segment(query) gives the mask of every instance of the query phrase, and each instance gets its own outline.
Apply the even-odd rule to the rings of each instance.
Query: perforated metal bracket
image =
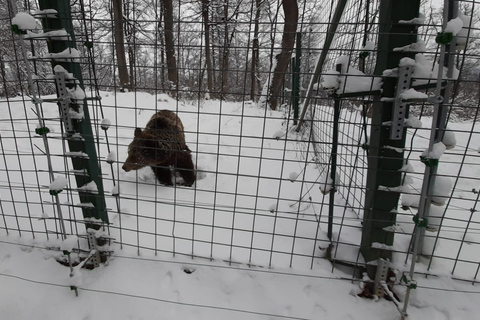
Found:
[[[96,237],[94,232],[87,232],[87,236],[90,250],[91,250],[92,254],[90,259],[92,263],[94,268],[97,268],[100,264],[101,262],[101,258],[100,253],[98,250],[98,246]]]
[[[396,92],[394,100],[393,112],[391,125],[390,132],[390,140],[401,140],[403,135],[403,131],[407,109],[408,103],[402,101],[401,96],[402,92],[410,88],[411,80],[413,72],[414,67],[410,65],[405,66],[400,66],[398,69],[398,76]]]
[[[380,258],[379,260],[378,258],[378,263],[375,277],[374,294],[378,297],[383,297],[385,293],[383,288],[382,283],[385,283],[387,279],[389,263],[387,260]]]
[[[57,87],[59,99],[58,100],[60,107],[61,116],[67,133],[71,133],[75,131],[72,121],[70,110],[70,99],[68,93],[65,78],[66,80],[66,74],[63,72],[55,72],[55,79]]]

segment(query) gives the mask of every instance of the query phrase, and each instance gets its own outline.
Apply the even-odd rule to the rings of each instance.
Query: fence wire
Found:
[[[172,8],[173,29],[167,34],[169,18],[163,1],[127,1],[123,7],[124,62],[119,61],[114,30],[118,28],[111,2],[83,1],[72,4],[72,18],[92,123],[95,142],[105,188],[105,195],[110,221],[107,231],[120,248],[134,248],[140,253],[164,256],[181,255],[263,266],[286,266],[300,268],[321,268],[326,260],[362,267],[366,265],[359,252],[366,187],[367,155],[373,94],[342,99],[338,131],[334,132],[334,100],[318,85],[306,125],[300,133],[294,132],[292,68],[286,71],[278,110],[268,108],[266,84],[273,82],[276,55],[281,51],[285,16],[281,1],[236,2],[227,7],[216,1],[175,3]],[[84,218],[56,100],[56,91],[45,39],[33,39],[30,33],[23,42],[29,52],[25,58],[21,50],[22,40],[10,30],[13,7],[0,8],[1,37],[0,60],[2,72],[0,89],[2,117],[0,121],[0,147],[3,161],[0,165],[0,205],[2,233],[45,241],[47,246],[61,246],[60,207],[67,234],[78,235],[79,258],[87,249]],[[480,186],[478,110],[479,104],[478,1],[462,1],[461,13],[473,18],[469,29],[467,46],[455,58],[460,74],[450,102],[449,129],[456,135],[457,145],[446,151],[438,174],[454,182],[444,205],[437,208],[436,230],[425,233],[431,247],[426,249],[419,272],[434,274],[452,273],[454,277],[477,282],[480,265],[480,221],[476,213]],[[367,45],[378,41],[378,1],[348,1],[330,49],[322,47],[339,1],[299,1],[298,32],[302,34],[299,95],[302,102],[321,50],[329,50],[320,76],[335,69],[338,57],[347,56],[350,65],[369,75],[373,74],[377,53]],[[196,167],[197,181],[192,188],[176,184],[172,187],[160,186],[149,168],[127,173],[121,169],[136,127],[144,128],[153,113],[162,109],[174,110],[184,123],[186,140]],[[429,130],[417,127],[408,129],[407,161],[413,169],[408,172],[411,190],[403,194],[398,209],[393,262],[401,271],[410,253],[415,202],[421,188],[423,167],[418,158],[428,144]],[[425,43],[427,57],[433,61],[439,56],[434,36],[441,30],[440,9],[427,2],[421,6],[426,21],[419,27],[419,36]],[[48,191],[51,182],[44,142],[35,132],[38,116],[50,130],[48,141],[54,175],[68,178],[68,186],[59,196],[60,208]],[[334,134],[338,134],[336,190],[333,203],[328,195],[321,192],[323,182],[330,171]],[[432,113],[431,106],[417,104],[410,111],[428,128]],[[41,96],[40,112],[35,111],[32,101],[35,91]],[[119,77],[123,62],[128,76],[123,84]],[[38,7],[33,4],[17,10],[33,13]],[[170,73],[172,52],[177,72]],[[28,76],[34,77],[35,90],[28,85]],[[32,74],[28,74],[24,59],[28,59]],[[334,207],[333,219],[328,220],[328,211]],[[329,224],[333,231],[333,238],[327,237]],[[173,48],[166,43],[173,40]]]

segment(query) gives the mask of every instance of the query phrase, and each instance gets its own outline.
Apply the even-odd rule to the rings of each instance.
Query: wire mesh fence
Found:
[[[290,21],[281,1],[224,3],[215,1],[185,2],[168,7],[168,1],[135,1],[103,3],[83,0],[71,5],[73,31],[70,36],[46,34],[37,21],[37,29],[20,37],[9,29],[16,11],[28,11],[41,20],[48,15],[35,4],[16,8],[12,2],[1,11],[2,64],[0,145],[3,161],[0,165],[0,208],[2,216],[1,233],[35,239],[48,247],[61,248],[63,234],[74,235],[80,258],[89,252],[84,229],[95,220],[85,218],[86,205],[79,190],[85,186],[77,180],[79,174],[70,161],[80,155],[71,153],[68,135],[60,116],[52,66],[67,59],[80,64],[84,87],[104,192],[89,190],[93,197],[105,197],[109,221],[104,230],[121,249],[133,249],[142,254],[180,255],[254,265],[305,268],[318,268],[324,259],[364,268],[366,263],[359,251],[365,201],[372,105],[374,97],[373,75],[378,53],[371,45],[378,41],[379,1],[347,1],[337,24],[333,18],[342,1],[320,2],[310,1],[298,2],[297,32],[302,34],[300,57],[300,98],[302,102],[322,50],[326,54],[320,78],[328,77],[342,56],[346,56],[348,68],[339,72],[351,76],[351,67],[363,73],[367,86],[362,95],[341,96],[339,118],[335,118],[335,98],[318,85],[301,132],[295,132],[292,75],[294,69],[283,71],[284,83],[276,110],[270,109],[269,90],[275,81],[277,56],[282,54],[283,32]],[[451,188],[439,195],[443,200],[431,210],[431,229],[426,232],[424,251],[417,271],[432,274],[452,273],[457,278],[478,282],[480,235],[477,214],[479,165],[478,113],[479,103],[477,1],[463,1],[459,11],[470,19],[467,46],[456,53],[455,63],[460,73],[450,100],[448,128],[456,136],[456,147],[446,150],[439,167],[438,180],[450,178]],[[144,128],[153,114],[162,109],[174,110],[183,123],[186,145],[190,148],[196,171],[196,182],[191,188],[182,184],[182,178],[174,173],[174,186],[161,186],[149,167],[127,173],[121,170],[136,128]],[[404,190],[397,211],[394,246],[387,248],[394,253],[393,265],[403,272],[411,254],[411,243],[424,165],[419,159],[429,142],[432,107],[419,103],[411,106],[410,111],[424,126],[414,125],[408,129],[405,180],[410,189]],[[420,7],[425,18],[418,28],[419,39],[424,41],[424,55],[434,64],[440,53],[434,37],[441,29],[440,9],[427,2]],[[46,41],[53,37],[76,41],[78,56],[51,57]],[[68,181],[62,193],[51,195],[51,182],[62,176]],[[328,48],[323,45],[333,24],[338,28]],[[328,183],[334,155],[336,159],[336,181]],[[37,130],[44,127],[49,129],[47,141]],[[331,183],[335,191],[324,189]]]

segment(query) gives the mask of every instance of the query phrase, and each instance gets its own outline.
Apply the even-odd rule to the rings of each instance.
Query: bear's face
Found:
[[[132,170],[137,170],[142,168],[146,166],[154,166],[160,163],[159,159],[161,159],[161,150],[158,144],[157,137],[149,133],[145,130],[143,131],[137,127],[135,130],[135,135],[134,139],[130,144],[128,148],[128,156],[122,168],[124,171],[128,172]]]

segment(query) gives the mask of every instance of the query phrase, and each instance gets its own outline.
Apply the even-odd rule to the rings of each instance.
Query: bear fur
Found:
[[[195,173],[190,150],[186,144],[183,125],[180,119],[174,112],[167,110],[161,110],[154,114],[147,124],[145,129],[136,128],[134,134],[134,139],[130,144],[128,148],[128,156],[122,168],[126,172],[140,169],[146,166],[150,166],[155,174],[159,182],[166,185],[173,185],[171,167],[183,178],[185,185],[190,186],[195,182]]]

